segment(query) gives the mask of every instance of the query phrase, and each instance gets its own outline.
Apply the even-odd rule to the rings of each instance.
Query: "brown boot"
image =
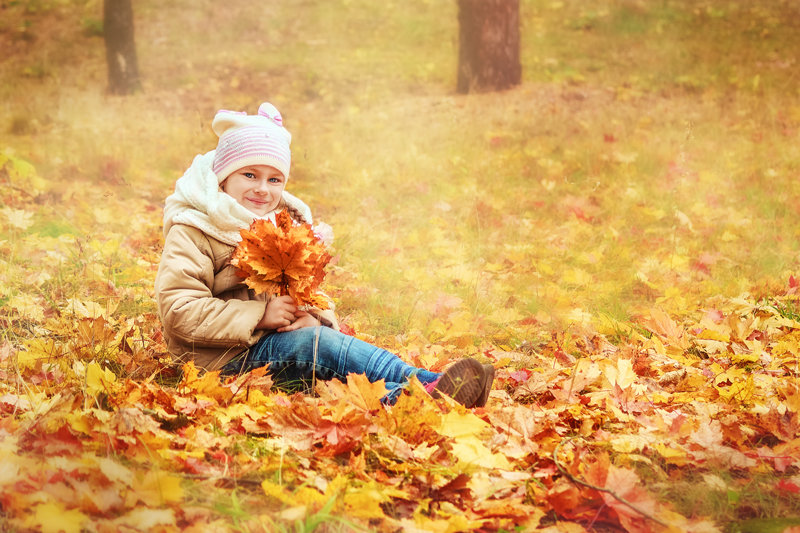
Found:
[[[482,365],[484,372],[483,389],[481,395],[475,403],[473,407],[484,407],[490,394],[495,373],[494,367],[490,364],[484,364]]]
[[[483,365],[473,358],[463,358],[455,363],[446,370],[436,385],[432,395],[438,398],[441,393],[451,397],[457,402],[468,408],[485,405],[493,381],[494,369],[491,365]],[[491,367],[491,372],[484,367]]]

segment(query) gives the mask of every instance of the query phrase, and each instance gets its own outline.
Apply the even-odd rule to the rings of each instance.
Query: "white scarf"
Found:
[[[210,236],[220,241],[233,246],[237,245],[241,238],[239,230],[248,228],[255,219],[260,218],[268,219],[274,222],[276,213],[281,210],[281,206],[261,217],[253,213],[241,205],[233,198],[220,189],[218,179],[212,168],[215,151],[197,155],[183,176],[177,180],[174,193],[166,198],[164,212],[164,236],[174,224],[184,224],[195,227]],[[305,216],[308,223],[312,223],[311,212],[306,204],[284,190],[282,197],[283,202],[297,209]]]

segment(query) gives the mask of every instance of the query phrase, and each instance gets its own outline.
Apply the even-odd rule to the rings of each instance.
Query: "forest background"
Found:
[[[455,94],[458,31],[455,1],[135,1],[136,39],[143,90],[131,96],[107,96],[101,1],[95,0],[4,0],[0,6],[0,261],[0,527],[14,531],[309,531],[314,530],[791,531],[800,517],[800,307],[797,294],[800,143],[800,8],[794,1],[675,0],[521,1],[523,84],[502,93]],[[262,100],[276,104],[294,138],[291,189],[335,230],[335,259],[326,284],[351,332],[435,370],[466,354],[496,365],[497,379],[488,407],[471,411],[430,399],[415,386],[391,410],[379,406],[380,389],[357,379],[319,386],[315,396],[278,392],[259,374],[220,384],[217,375],[170,367],[151,289],[160,251],[162,202],[193,157],[216,146],[209,122],[218,108],[255,111]]]

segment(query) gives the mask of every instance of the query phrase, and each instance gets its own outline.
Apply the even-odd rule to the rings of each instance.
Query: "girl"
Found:
[[[442,374],[413,367],[394,354],[339,332],[334,311],[298,307],[290,296],[273,297],[255,293],[245,285],[230,262],[242,228],[248,228],[257,217],[275,221],[275,214],[286,209],[297,223],[312,223],[309,206],[285,190],[290,174],[290,133],[284,128],[281,115],[273,105],[264,102],[256,115],[220,110],[213,119],[212,128],[219,138],[217,149],[196,157],[187,171],[176,183],[175,192],[166,199],[164,218],[165,243],[155,285],[157,301],[168,347],[176,363],[191,360],[207,370],[221,370],[223,374],[242,372],[265,365],[277,384],[310,383],[314,379],[345,379],[348,373],[363,373],[371,381],[385,380],[388,391],[386,399],[392,403],[409,377],[415,375],[432,395],[447,394],[466,407],[485,406],[494,376],[494,368],[469,358],[459,360]]]

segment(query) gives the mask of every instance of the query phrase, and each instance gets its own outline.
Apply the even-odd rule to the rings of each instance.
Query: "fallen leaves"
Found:
[[[463,350],[473,349],[498,370],[489,406],[469,412],[445,399],[436,401],[413,379],[395,405],[383,406],[384,385],[359,376],[318,384],[313,394],[289,394],[275,389],[264,368],[231,379],[187,365],[175,370],[163,362],[164,350],[155,315],[125,316],[136,294],[125,277],[93,285],[91,294],[49,293],[52,282],[43,277],[40,285],[47,299],[17,290],[0,316],[21,341],[0,344],[0,504],[9,527],[40,530],[201,529],[230,522],[224,513],[209,510],[209,500],[231,500],[232,486],[248,500],[233,504],[240,522],[253,530],[269,529],[270,517],[303,522],[334,516],[377,530],[442,531],[556,527],[579,530],[599,525],[630,531],[717,531],[715,524],[672,507],[658,487],[690,476],[689,465],[708,490],[743,491],[726,473],[769,479],[768,490],[796,495],[800,452],[800,393],[796,383],[800,341],[796,286],[760,301],[750,297],[708,300],[698,311],[677,315],[655,307],[624,335],[618,323],[614,340],[591,330],[584,319],[574,331],[555,331],[545,342],[525,344],[517,351],[488,344],[476,349],[469,328],[496,321],[540,327],[539,319],[526,321],[519,313],[498,313],[476,322],[461,299],[439,295],[430,329],[435,346],[419,335],[406,341],[411,358],[438,370]],[[81,261],[115,258],[113,247],[98,241],[82,245]],[[516,267],[498,263],[493,275]],[[77,263],[74,272],[97,273]],[[65,518],[54,523],[53,512]]]
[[[797,276],[766,281],[755,292],[735,298],[708,297],[721,270],[742,262],[734,250],[749,228],[726,203],[698,192],[698,207],[644,201],[652,190],[632,180],[647,151],[620,144],[607,161],[626,172],[622,189],[569,180],[594,173],[543,147],[513,193],[439,206],[405,236],[386,223],[367,225],[381,244],[334,271],[333,296],[345,296],[360,335],[399,352],[408,360],[436,371],[466,353],[496,366],[496,386],[487,407],[469,412],[446,400],[433,400],[414,379],[393,406],[383,406],[384,386],[359,376],[319,384],[307,395],[277,390],[263,368],[231,379],[186,365],[176,369],[167,358],[150,292],[161,242],[156,203],[97,194],[81,181],[48,194],[30,163],[0,155],[2,258],[0,273],[0,528],[23,531],[227,530],[270,531],[293,525],[307,529],[327,520],[376,531],[544,530],[719,531],[725,523],[704,518],[713,506],[741,519],[756,513],[746,502],[760,496],[779,512],[797,513],[800,462],[800,320]],[[298,291],[315,292],[299,282],[318,270],[302,263],[312,238],[303,228],[282,222],[266,230],[298,234],[261,257],[256,235],[249,242],[255,270],[277,281],[261,282],[265,289],[297,281]],[[635,300],[631,322],[593,316],[607,294]],[[394,272],[403,264],[397,306],[380,287],[367,287],[364,271]],[[387,307],[413,308],[397,330],[380,330]],[[510,136],[495,147],[513,161],[519,148]],[[54,197],[64,206],[64,219],[51,217]],[[480,255],[453,242],[481,243]],[[532,182],[539,197],[524,199]],[[408,294],[418,297],[419,306],[408,306]],[[134,224],[120,212],[141,215]],[[368,320],[358,313],[372,305]],[[346,235],[353,248],[359,235]]]

